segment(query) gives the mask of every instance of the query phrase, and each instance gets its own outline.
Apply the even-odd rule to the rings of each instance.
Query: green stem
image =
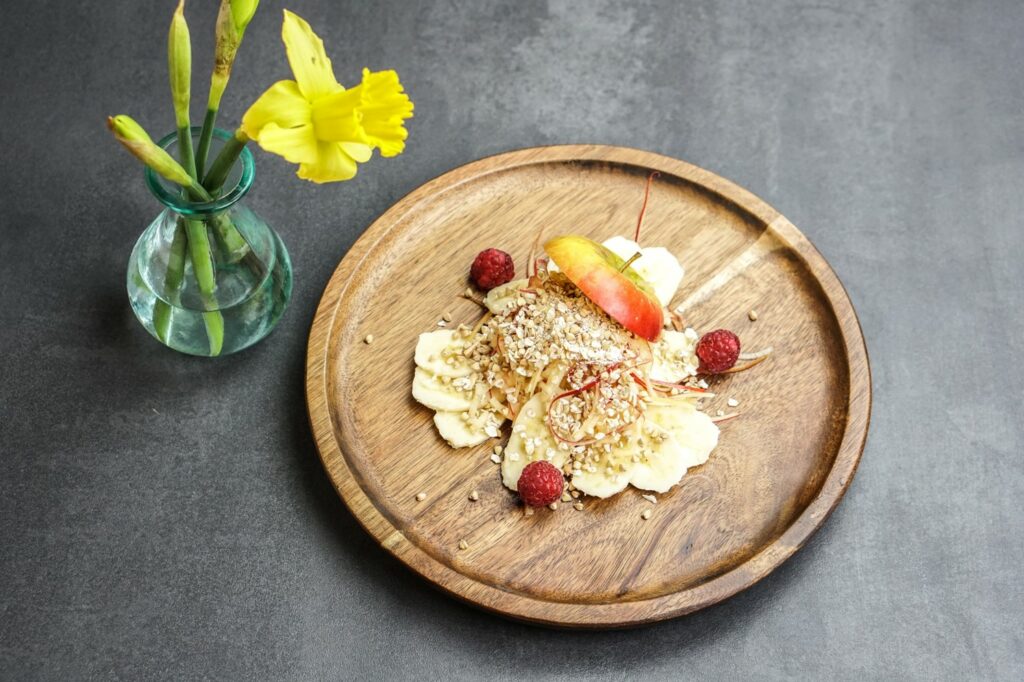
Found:
[[[224,214],[215,214],[208,219],[214,229],[214,233],[226,256],[226,260],[230,263],[236,263],[244,258],[251,250],[248,243],[231,222],[229,217]],[[212,196],[200,185],[196,184],[186,189],[192,201],[212,201]]]
[[[208,311],[203,313],[204,323],[210,344],[210,357],[216,357],[221,353],[223,344],[224,332],[224,324],[223,317],[220,311]]]
[[[213,197],[198,182],[194,182],[191,186],[185,188],[189,195],[189,198],[194,202],[209,202],[213,200]]]
[[[205,306],[216,306],[215,288],[216,282],[212,253],[205,223],[201,220],[185,219],[188,244],[194,272]],[[197,175],[190,126],[186,120],[183,125],[178,126],[177,132],[183,165],[192,179],[192,185],[186,189],[193,201],[211,201],[212,197],[197,180]],[[223,317],[219,310],[209,310],[202,313],[208,338],[211,356],[219,356],[223,346],[224,326]]]
[[[215,288],[215,278],[213,262],[210,250],[209,239],[205,224],[198,220],[186,219],[189,249],[195,275],[200,291],[204,296],[212,294]]]
[[[166,286],[172,290],[177,290],[182,284],[184,278],[185,260],[187,245],[187,238],[185,230],[184,220],[179,217],[176,222],[175,234],[171,246],[168,261],[168,271],[165,280]]]
[[[206,226],[203,221],[185,218],[188,244],[194,272],[203,300],[207,306],[215,305],[216,301],[214,293],[216,284],[213,260]],[[220,354],[223,344],[223,319],[219,309],[203,312],[204,319],[210,346],[210,356],[216,356]]]
[[[183,167],[189,174],[194,179],[198,178],[195,161],[190,126],[187,121],[183,125],[179,125],[177,129],[177,135],[181,158]]]
[[[166,345],[168,345],[168,335],[170,323],[171,311],[170,305],[165,301],[158,298],[154,305],[153,318],[153,322],[156,333],[159,340]]]
[[[231,169],[249,140],[237,133],[227,140],[212,164],[203,180],[203,186],[213,194],[218,193],[223,186]],[[229,262],[234,263],[246,257],[251,251],[249,245],[235,227],[229,220],[224,219],[212,221],[214,233],[228,257]],[[216,115],[216,110],[209,110],[207,116],[207,121],[212,121],[210,114]]]
[[[209,108],[206,113],[203,124],[198,148],[195,159],[197,178],[203,177],[204,170],[206,163],[212,138],[218,112],[217,108]]]
[[[212,193],[216,193],[222,188],[232,167],[237,160],[249,139],[239,139],[238,132],[230,138],[225,143],[203,179],[202,186]]]
[[[210,219],[214,236],[224,252],[226,261],[232,264],[237,263],[248,255],[251,250],[248,243],[226,214],[218,214]]]
[[[167,270],[165,277],[165,294],[170,294],[178,291],[182,283],[184,275],[187,239],[183,220],[179,217],[176,224],[174,236],[169,250]],[[171,305],[165,300],[158,298],[154,307],[153,322],[159,339],[164,343],[168,344],[171,315]]]

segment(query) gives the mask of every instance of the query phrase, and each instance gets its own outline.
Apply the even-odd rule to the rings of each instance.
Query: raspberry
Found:
[[[514,279],[515,273],[513,260],[509,254],[494,248],[489,248],[479,253],[473,262],[470,273],[472,281],[481,289],[486,291]]]
[[[532,507],[543,507],[559,500],[563,492],[564,480],[561,472],[548,461],[541,460],[529,463],[522,471],[517,484],[518,493],[525,504]]]
[[[700,372],[713,374],[723,372],[731,368],[736,364],[740,351],[740,340],[732,331],[720,329],[705,333],[700,339],[696,347],[696,353],[700,361]]]

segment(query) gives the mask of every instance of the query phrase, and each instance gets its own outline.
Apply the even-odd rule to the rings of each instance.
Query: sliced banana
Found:
[[[588,495],[601,498],[607,498],[620,492],[630,483],[630,476],[629,472],[614,471],[610,473],[605,469],[598,467],[593,473],[585,468],[578,470],[573,474],[572,482],[576,489]]]
[[[686,472],[691,453],[668,431],[661,435],[662,440],[647,439],[639,462],[635,463],[630,471],[630,484],[640,489],[661,493],[666,492],[678,483]]]
[[[498,314],[506,308],[514,301],[518,294],[518,290],[527,287],[528,279],[517,279],[494,288],[489,291],[484,299],[484,304],[491,313]]]
[[[684,400],[676,400],[669,404],[653,404],[648,407],[643,435],[637,443],[628,443],[605,454],[600,463],[591,471],[586,467],[573,475],[573,484],[580,491],[595,497],[608,497],[619,493],[629,484],[640,489],[663,493],[679,483],[689,467],[704,463],[717,443],[718,427],[704,414],[696,410],[694,405]]]
[[[699,363],[695,350],[699,337],[693,329],[687,329],[683,332],[677,332],[673,330],[664,330],[660,339],[651,345],[653,361],[649,372],[652,379],[672,383],[678,383],[696,375]]]
[[[549,399],[538,393],[525,404],[513,423],[511,436],[504,450],[504,457],[502,463],[502,477],[504,485],[513,490],[517,490],[518,480],[523,469],[530,462],[545,459],[561,470],[566,460],[567,453],[559,448],[557,442],[551,434],[546,422],[546,406]]]
[[[662,404],[656,403],[649,405],[646,412],[647,418],[670,433],[673,438],[682,446],[685,457],[684,463],[687,468],[700,465],[706,462],[712,450],[717,446],[719,435],[719,428],[708,415],[696,409],[696,405],[684,400],[673,400],[671,404]]]
[[[470,393],[460,390],[451,384],[445,384],[435,375],[417,366],[415,370],[412,391],[412,396],[422,404],[437,411],[462,411],[469,410],[472,406]]]
[[[639,251],[642,253],[643,249],[637,242],[622,236],[614,236],[601,243],[604,246],[623,259],[627,259]],[[639,260],[634,262],[639,263]]]
[[[635,465],[632,458],[638,447],[635,438],[630,438],[627,442],[617,447],[611,448],[610,452],[603,453],[599,462],[587,462],[579,469],[574,471],[572,481],[575,488],[588,495],[604,498],[609,497],[622,491],[630,482],[631,468]]]
[[[437,376],[461,377],[471,373],[470,362],[461,354],[465,344],[464,340],[456,335],[454,330],[445,329],[420,334],[415,351],[415,365]],[[444,354],[446,350],[450,352],[452,363],[447,362]]]
[[[613,496],[631,484],[639,489],[663,493],[676,486],[689,468],[705,463],[718,442],[719,430],[708,416],[696,409],[696,401],[681,397],[650,402],[639,430],[630,432],[629,442],[603,453],[599,462],[586,464],[572,473],[572,483],[583,494],[601,498]],[[499,436],[504,417],[472,392],[471,362],[462,354],[467,341],[450,328],[420,334],[415,353],[416,367],[412,392],[415,400],[435,410],[434,422],[441,436],[454,448],[472,447]],[[557,368],[545,375],[545,390],[532,397],[517,414],[501,465],[503,484],[515,491],[522,471],[532,461],[546,460],[561,470],[570,457],[550,431],[546,419],[547,408],[566,368]],[[665,247],[644,248],[624,237],[614,237],[603,244],[623,259],[642,253],[632,266],[651,286],[663,306],[669,304],[685,274],[680,263]],[[699,363],[694,351],[699,337],[691,328],[681,332],[666,330],[652,349],[649,376],[656,380],[677,384],[695,375]],[[528,286],[528,279],[518,279],[489,291],[483,302],[492,313],[506,311],[519,296],[519,290]],[[549,262],[549,270],[557,271],[555,264]]]
[[[621,236],[615,236],[603,242],[604,246],[626,261],[638,252],[642,254],[640,258],[633,262],[631,267],[651,285],[663,306],[669,305],[683,279],[684,270],[676,257],[664,247],[641,247],[636,242]]]
[[[633,263],[633,267],[643,277],[650,282],[660,302],[665,306],[669,306],[684,277],[685,271],[676,257],[664,247],[647,247],[642,249],[642,257]]]
[[[489,411],[480,411],[476,418],[462,419],[462,412],[443,411],[437,411],[434,417],[434,422],[441,436],[454,448],[459,448],[475,446],[491,438],[499,437],[499,429],[504,418]]]
[[[697,466],[705,463],[718,443],[720,431],[717,425],[704,413],[696,410],[685,418],[685,422],[681,428],[682,437],[692,452],[692,458],[687,461],[687,468]]]

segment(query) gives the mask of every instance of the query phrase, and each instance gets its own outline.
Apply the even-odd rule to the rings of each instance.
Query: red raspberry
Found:
[[[547,460],[533,461],[523,469],[517,484],[518,493],[525,504],[532,507],[543,507],[559,500],[563,492],[564,480],[561,472]]]
[[[481,289],[486,291],[512,280],[515,275],[514,264],[511,256],[507,253],[494,248],[489,248],[479,253],[473,262],[470,273],[472,281]]]
[[[700,361],[700,372],[713,374],[723,372],[731,368],[736,364],[740,351],[740,340],[732,331],[721,329],[703,334],[696,347],[696,353]]]

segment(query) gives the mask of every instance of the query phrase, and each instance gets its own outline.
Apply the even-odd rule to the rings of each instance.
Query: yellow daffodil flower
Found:
[[[242,120],[242,132],[266,150],[299,165],[298,177],[320,183],[348,180],[356,174],[357,164],[368,161],[374,148],[378,148],[382,156],[389,157],[403,153],[407,136],[404,121],[412,116],[414,107],[394,71],[372,72],[364,68],[362,84],[348,89],[337,82],[322,42],[305,20],[286,10],[282,28],[282,36],[294,79],[276,82],[249,108]]]

